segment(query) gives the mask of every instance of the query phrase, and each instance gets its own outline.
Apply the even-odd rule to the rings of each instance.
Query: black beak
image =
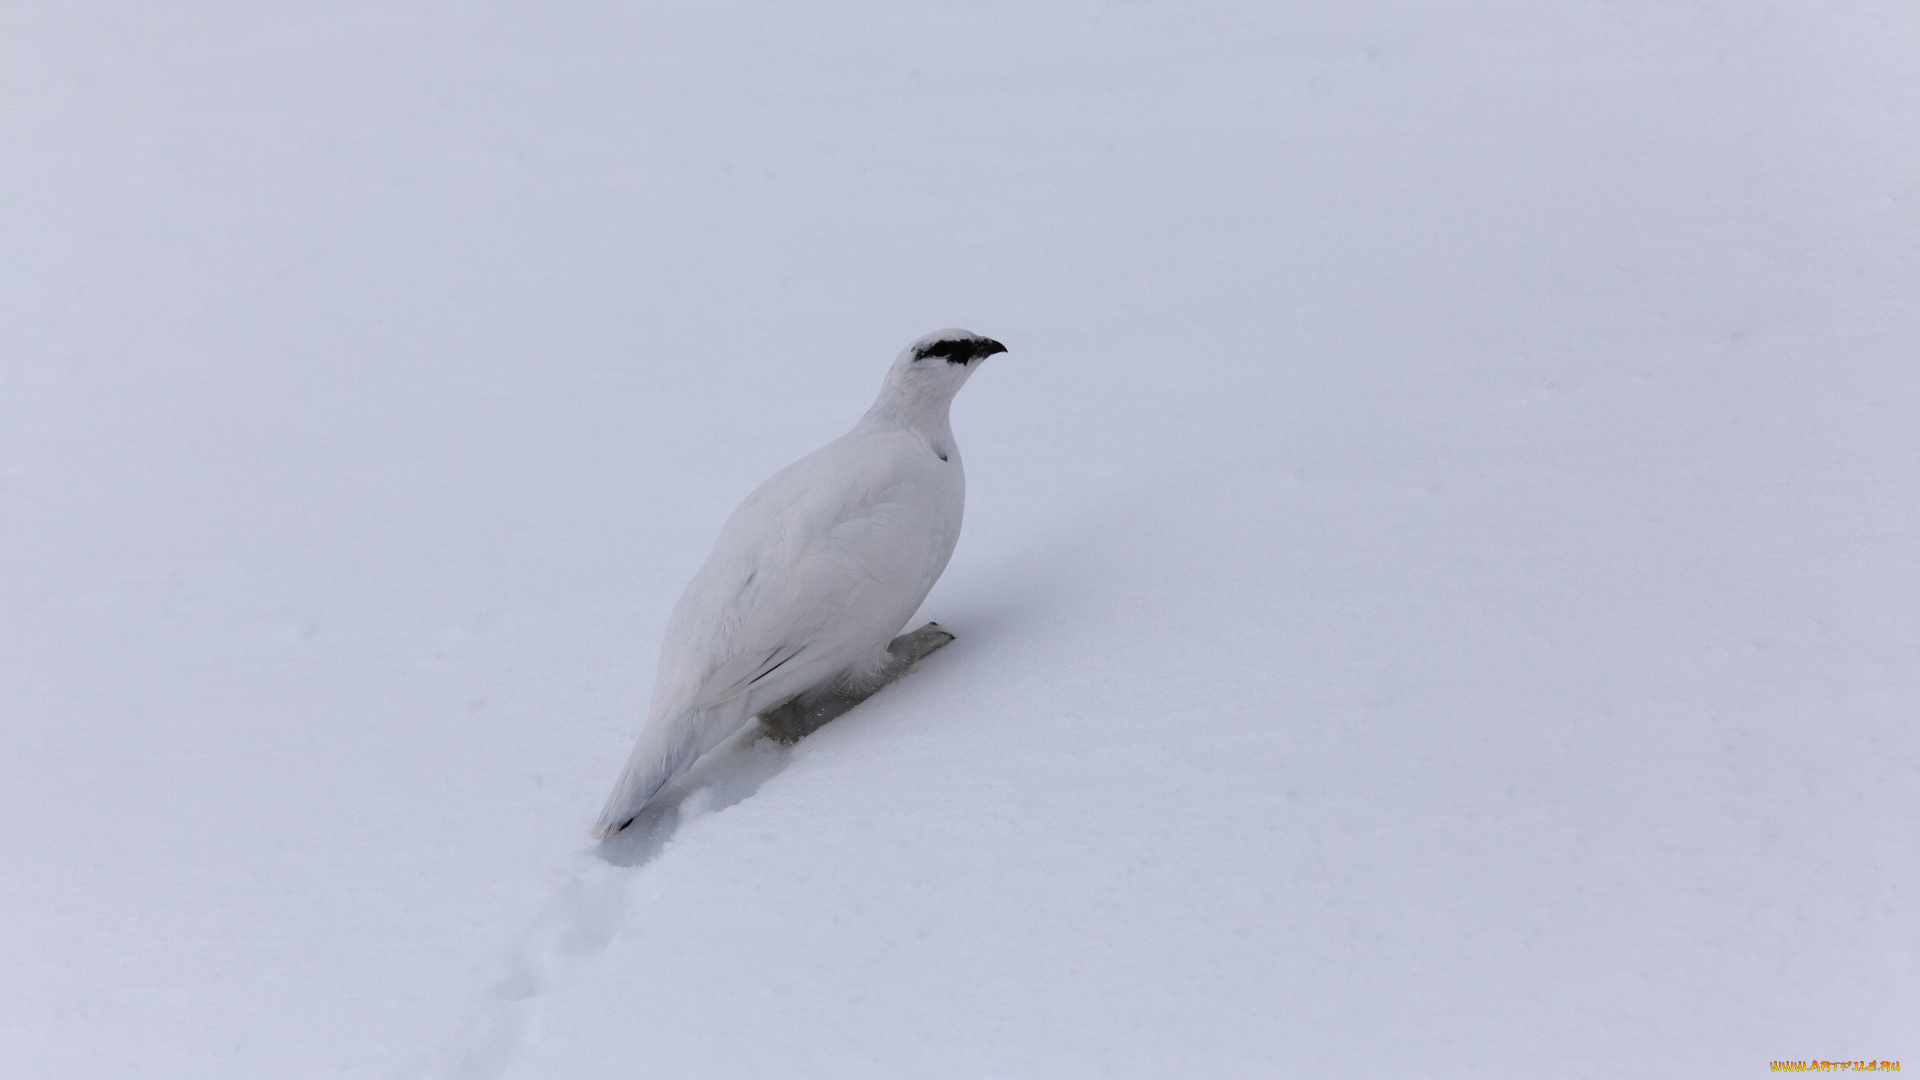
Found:
[[[964,351],[948,358],[950,363],[958,363],[964,366],[991,355],[1008,351],[1004,345],[991,339],[980,338],[968,342]]]

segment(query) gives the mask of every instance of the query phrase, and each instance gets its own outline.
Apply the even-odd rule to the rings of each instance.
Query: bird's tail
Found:
[[[677,770],[664,761],[643,761],[637,753],[628,763],[619,778],[594,827],[594,838],[603,840],[618,834],[630,825],[643,807],[665,784]]]
[[[689,710],[663,719],[656,717],[644,728],[595,826],[594,835],[601,840],[620,833],[666,785],[739,727],[744,718],[741,702],[736,701],[709,708]]]

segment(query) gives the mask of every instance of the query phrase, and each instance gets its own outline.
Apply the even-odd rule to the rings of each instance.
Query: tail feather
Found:
[[[618,834],[630,825],[643,807],[678,770],[670,768],[666,762],[630,760],[617,782],[594,827],[594,838],[604,840]]]
[[[604,840],[623,831],[658,793],[706,752],[724,740],[744,723],[744,701],[737,700],[713,707],[683,711],[664,720],[652,719],[642,732],[594,828],[595,838]]]

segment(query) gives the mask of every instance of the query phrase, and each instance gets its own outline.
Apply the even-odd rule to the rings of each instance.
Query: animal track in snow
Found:
[[[631,827],[615,837],[566,857],[545,904],[501,957],[501,976],[478,996],[471,1020],[443,1050],[433,1075],[447,1080],[496,1080],[507,1075],[521,1050],[536,1038],[546,996],[604,952],[637,913],[643,870],[663,852],[684,823],[732,806],[754,794],[764,782],[785,768],[792,750],[765,736],[755,724],[711,752],[642,811]]]

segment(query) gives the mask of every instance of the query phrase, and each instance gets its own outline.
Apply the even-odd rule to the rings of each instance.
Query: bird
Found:
[[[925,335],[902,349],[888,370],[876,400],[849,432],[778,472],[752,492],[725,523],[706,561],[688,584],[667,621],[648,717],[595,827],[597,839],[620,833],[670,781],[756,716],[813,696],[871,689],[897,673],[899,662],[886,645],[914,614],[949,562],[962,525],[965,486],[962,462],[950,423],[950,403],[984,358],[1008,351],[998,340],[950,328]]]

